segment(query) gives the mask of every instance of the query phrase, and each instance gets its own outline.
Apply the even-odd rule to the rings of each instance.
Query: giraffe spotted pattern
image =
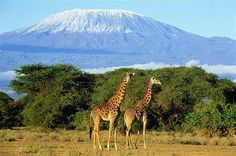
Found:
[[[127,72],[116,91],[116,92],[109,100],[102,104],[94,107],[91,112],[90,117],[90,125],[94,124],[93,129],[93,142],[95,150],[96,148],[96,140],[97,140],[99,147],[102,151],[102,147],[100,142],[99,133],[99,125],[101,120],[108,121],[110,121],[109,130],[109,131],[107,146],[108,151],[110,148],[110,139],[112,132],[113,127],[114,129],[114,141],[116,150],[118,149],[117,146],[117,137],[116,133],[117,129],[116,125],[114,126],[115,123],[119,114],[120,109],[120,105],[124,96],[125,92],[125,89],[130,79],[134,74],[129,72]],[[90,126],[90,137],[91,139],[92,130],[92,126]]]
[[[124,114],[124,119],[126,127],[126,147],[128,148],[132,148],[131,141],[131,129],[132,123],[136,120],[141,121],[142,118],[143,126],[143,138],[144,146],[145,150],[147,148],[146,143],[145,137],[146,133],[147,117],[147,107],[151,100],[151,96],[152,92],[151,90],[153,85],[161,85],[161,84],[160,80],[156,79],[153,76],[148,83],[147,86],[146,92],[143,98],[140,100],[138,102],[135,106],[132,107],[127,109]],[[136,146],[137,140],[138,138],[137,138],[135,142],[135,146],[138,147]],[[138,133],[139,135],[139,130]],[[138,135],[136,136],[138,137]]]

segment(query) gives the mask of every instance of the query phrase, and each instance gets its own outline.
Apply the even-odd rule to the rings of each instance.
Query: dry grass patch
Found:
[[[100,156],[119,155],[117,156],[140,155],[169,155],[191,155],[194,153],[193,155],[216,155],[220,153],[223,155],[236,155],[236,148],[231,146],[236,146],[236,139],[233,137],[198,137],[192,134],[181,133],[155,132],[147,132],[147,139],[148,150],[143,150],[143,143],[142,134],[140,134],[139,139],[137,145],[138,149],[127,150],[125,147],[125,136],[121,133],[118,134],[118,145],[119,151],[115,151],[113,137],[111,137],[111,151],[107,151],[106,147],[108,135],[108,131],[101,131],[100,135],[102,146],[105,149],[102,151],[93,149],[93,145],[92,141],[89,141],[89,135],[87,131],[79,132],[74,130],[72,131],[59,130],[55,131],[43,131],[39,130],[35,131],[29,130],[0,130],[0,136],[2,141],[0,143],[0,155],[54,155],[77,156],[77,155],[90,156],[95,155]],[[134,133],[132,136],[132,142],[134,143],[136,136]],[[10,137],[16,139],[15,141],[9,141]],[[205,146],[198,146],[203,145]]]
[[[34,143],[32,144],[28,144],[25,146],[20,147],[18,148],[20,149],[16,150],[16,154],[34,154],[32,153],[36,154],[37,153],[43,155],[49,155],[53,154],[53,153],[58,146],[54,144],[48,144],[50,145],[46,144],[38,143]],[[63,148],[61,145],[60,148]]]
[[[61,155],[85,155],[89,153],[88,155],[95,155],[93,148],[92,141],[89,140],[89,136],[88,131],[79,132],[75,130],[69,131],[61,130],[51,131],[47,130],[45,131],[40,129],[35,131],[31,129],[21,130],[0,130],[0,144],[2,144],[2,147],[15,146],[16,148],[16,153],[25,154],[50,155],[60,152]],[[193,146],[197,145],[224,146],[230,147],[231,146],[236,146],[236,139],[233,137],[224,137],[214,136],[216,137],[199,136],[189,133],[160,132],[148,132],[146,140],[147,140],[147,145],[152,147],[155,146],[167,145],[172,146],[181,145],[189,146],[189,145]],[[108,135],[108,131],[100,131],[100,137],[102,145],[105,151]],[[145,156],[148,152],[142,152],[143,148],[143,145],[142,132],[137,143],[139,152],[136,148],[136,151],[139,155],[144,154]],[[118,133],[118,148],[125,149],[125,137],[122,133]],[[133,155],[133,150],[124,150],[111,154],[126,155]],[[133,144],[136,139],[136,134],[132,134],[131,138]],[[111,138],[111,145],[112,151],[114,148],[114,141],[112,136]],[[99,149],[97,153],[96,155],[99,155]],[[153,155],[153,154],[149,152],[149,155]],[[1,152],[1,145],[0,150]]]

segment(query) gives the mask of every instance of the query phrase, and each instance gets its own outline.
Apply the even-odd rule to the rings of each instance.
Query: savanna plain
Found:
[[[83,156],[97,155],[100,156],[118,155],[125,156],[133,155],[146,156],[193,156],[197,155],[206,156],[217,156],[215,155],[224,156],[236,156],[236,137],[220,137],[216,136],[210,137],[204,136],[199,133],[189,133],[167,132],[159,132],[149,131],[147,134],[147,139],[148,149],[144,150],[142,142],[142,137],[140,134],[137,145],[137,148],[129,149],[125,149],[125,136],[121,133],[118,134],[118,151],[116,151],[113,145],[113,139],[111,145],[111,150],[107,152],[106,145],[108,133],[107,131],[100,131],[100,136],[103,148],[103,151],[94,149],[92,141],[89,140],[88,131],[78,131],[74,130],[70,131],[61,129],[54,130],[42,128],[19,128],[12,130],[0,130],[0,155],[3,156],[32,155],[48,155]],[[132,141],[134,142],[136,135],[132,135]]]

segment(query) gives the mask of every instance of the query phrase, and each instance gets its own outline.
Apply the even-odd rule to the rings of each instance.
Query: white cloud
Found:
[[[7,71],[3,72],[0,72],[0,81],[6,80],[10,80],[14,78],[16,75],[14,71]]]
[[[195,59],[189,61],[184,65],[189,66],[196,66],[200,64],[200,61],[198,60],[193,60]]]
[[[220,65],[209,65],[205,64],[200,66],[206,70],[206,71],[221,75],[222,74],[232,74],[230,75],[236,74],[236,66],[232,66]]]
[[[162,63],[160,62],[154,63],[156,62],[149,62],[151,63],[140,64],[136,64],[128,66],[120,66],[114,67],[98,68],[88,69],[84,69],[84,71],[92,73],[104,73],[108,71],[112,71],[116,69],[123,68],[128,68],[145,69],[157,69],[167,67],[175,67],[182,66],[179,64],[174,64],[174,65]],[[187,66],[196,66],[201,67],[207,71],[218,75],[224,75],[222,74],[229,75],[236,75],[236,65],[226,66],[228,65],[211,65],[205,64],[201,65],[199,60],[190,60],[184,65]]]
[[[9,95],[10,94],[15,94],[15,92],[13,90],[9,89],[0,89],[0,91],[5,93]]]
[[[236,83],[236,79],[235,79],[232,81]]]
[[[118,66],[108,67],[102,68],[104,67],[99,68],[85,69],[82,70],[91,73],[104,73],[108,71],[112,71],[121,68],[126,68],[145,69],[158,69],[166,67],[176,67],[181,66],[180,64],[176,64],[170,65],[172,64],[167,64],[159,62],[148,62],[150,63],[141,64],[137,64],[126,66]],[[211,65],[205,64],[201,65],[199,60],[191,60],[187,62],[186,62],[185,66],[191,66],[195,65],[201,67],[207,71],[218,75],[235,75],[236,77],[236,65],[226,66],[228,65]],[[12,80],[16,75],[14,71],[7,71],[5,72],[0,72],[0,81],[8,80]],[[236,82],[236,78],[234,81]]]
[[[128,66],[122,66],[110,67],[100,68],[84,69],[82,70],[90,73],[104,73],[108,71],[111,71],[122,68],[128,68],[143,69],[157,69],[167,67],[176,67],[180,65],[171,65],[159,62],[158,63],[152,62],[148,63],[142,64],[136,64]]]

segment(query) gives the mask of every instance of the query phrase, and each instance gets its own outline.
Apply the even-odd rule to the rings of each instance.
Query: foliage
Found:
[[[156,110],[161,116],[161,125],[166,125],[163,127],[165,130],[169,130],[177,128],[177,126],[183,122],[184,118],[192,109],[195,104],[203,100],[204,98],[209,96],[213,87],[209,81],[210,74],[206,73],[203,69],[196,67],[186,68],[188,67],[181,67],[177,68],[173,68],[161,69],[159,73],[156,74],[159,76],[162,82],[161,91],[158,95],[154,95],[154,99],[152,105],[152,109]]]
[[[0,92],[0,128],[7,128],[11,126],[10,124],[9,126],[9,121],[11,120],[10,116],[11,112],[10,114],[12,107],[11,109],[10,103],[13,102],[13,99],[6,94],[2,92]]]
[[[20,100],[18,101],[14,101],[11,97],[6,94],[2,92],[0,92],[0,128],[10,128],[16,126],[21,126],[22,124],[22,117],[21,113],[24,107]]]
[[[181,130],[181,125],[186,122],[185,118],[195,111],[195,107],[201,103],[207,103],[212,100],[215,101],[221,101],[222,108],[227,106],[234,103],[236,99],[236,85],[232,81],[225,79],[220,79],[215,75],[207,72],[201,68],[197,67],[174,67],[151,70],[125,69],[120,69],[102,74],[98,74],[94,75],[85,73],[70,65],[55,65],[49,66],[38,64],[22,66],[19,70],[16,70],[17,75],[16,79],[11,82],[11,86],[16,92],[25,95],[20,99],[15,102],[21,101],[23,107],[24,125],[34,125],[48,127],[59,127],[76,128],[80,130],[84,130],[88,126],[90,110],[95,106],[103,103],[109,99],[114,93],[121,80],[126,72],[130,71],[135,73],[131,80],[127,86],[125,96],[121,104],[121,114],[118,120],[118,128],[122,131],[124,125],[123,118],[123,114],[126,109],[136,104],[144,95],[147,82],[153,76],[159,79],[162,83],[160,87],[153,86],[153,95],[148,110],[148,128],[160,130]],[[136,130],[142,125],[135,124],[133,129]],[[102,123],[101,127],[105,128],[108,125]],[[230,123],[224,122],[226,128]],[[229,113],[227,110],[223,113]]]
[[[79,111],[75,114],[72,124],[77,130],[84,130],[88,129],[89,125],[89,116],[90,112],[88,111]]]
[[[7,104],[13,102],[14,100],[9,96],[5,93],[0,91],[0,101],[1,107],[2,109],[5,105],[3,104]]]
[[[24,94],[27,100],[25,100],[26,105],[23,111],[24,121],[25,125],[41,126],[54,128],[55,127],[68,127],[75,113],[80,109],[88,109],[88,103],[90,100],[92,94],[94,82],[94,76],[89,74],[84,73],[70,65],[59,65],[47,66],[39,64],[33,65],[27,65],[23,66],[18,70],[16,70],[17,74],[16,79],[11,82],[11,85],[14,90],[19,93]]]
[[[162,84],[160,87],[153,87],[153,93],[152,100],[149,107],[149,121],[148,128],[151,128],[161,130],[175,130],[180,128],[180,126],[184,121],[186,116],[192,111],[194,106],[199,102],[206,101],[212,99],[233,102],[236,94],[236,89],[235,85],[232,81],[224,79],[219,80],[216,75],[209,73],[198,67],[172,67],[170,68],[165,68],[154,70],[121,69],[110,72],[103,74],[97,75],[96,80],[96,84],[92,98],[92,106],[103,103],[105,101],[114,93],[116,87],[119,83],[123,74],[127,71],[131,71],[135,73],[127,87],[126,91],[125,96],[121,105],[121,111],[124,112],[127,108],[132,106],[136,104],[138,100],[144,96],[146,85],[149,79],[153,76],[161,80]],[[120,121],[121,124],[124,122]],[[119,125],[120,127],[124,125]],[[123,120],[123,117],[120,119]]]
[[[206,103],[201,103],[194,106],[193,112],[190,113],[186,118],[186,123],[188,127],[193,128],[204,128],[212,130],[216,130],[225,131],[230,128],[235,128],[236,126],[236,104],[226,104],[223,102],[209,101]]]

